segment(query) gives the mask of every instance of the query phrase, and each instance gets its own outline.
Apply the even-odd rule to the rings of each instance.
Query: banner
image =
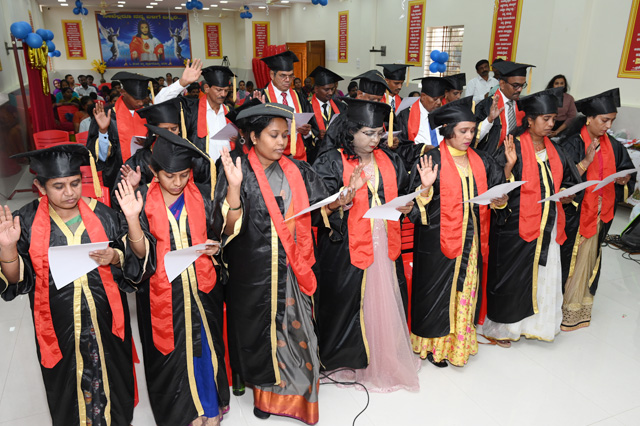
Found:
[[[424,33],[425,0],[416,0],[408,3],[407,31],[406,42],[406,56],[405,60],[406,64],[410,64],[422,66],[423,43]]]
[[[631,8],[627,30],[619,68],[618,77],[623,78],[640,78],[640,21],[638,18],[638,10],[640,6],[640,0],[633,0]]]
[[[204,30],[206,50],[206,59],[222,59],[221,27],[221,23],[204,23]]]
[[[491,63],[498,58],[509,61],[515,61],[516,57],[517,45],[522,7],[522,0],[496,0],[495,3],[489,58],[489,62]]]
[[[96,12],[96,17],[102,60],[106,62],[109,68],[146,67],[183,67],[186,60],[191,57],[190,32],[187,14],[173,13],[169,14],[155,13],[156,14],[135,12],[102,15]]]
[[[86,53],[84,45],[82,22],[79,20],[62,20],[64,41],[65,41],[67,59],[74,60],[86,60]]]
[[[338,13],[339,22],[338,47],[338,63],[348,63],[348,35],[349,15],[349,11],[342,11]]]
[[[254,55],[255,58],[262,58],[264,48],[270,44],[270,22],[253,22],[253,33]]]

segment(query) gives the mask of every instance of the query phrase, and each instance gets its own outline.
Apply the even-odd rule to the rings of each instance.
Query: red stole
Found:
[[[50,237],[51,229],[48,196],[43,196],[40,201],[31,229],[31,236],[29,254],[36,276],[36,281],[34,299],[34,318],[36,335],[40,351],[42,365],[46,368],[52,368],[59,362],[62,357],[52,320],[49,296],[49,271],[48,250],[50,246]],[[97,267],[111,309],[112,319],[112,332],[124,341],[125,329],[125,318],[119,289],[113,278],[110,264]],[[109,241],[100,220],[83,199],[79,199],[78,205],[82,219],[91,242],[102,242]]]
[[[312,105],[314,114],[318,127],[322,131],[326,131],[326,127],[321,107],[320,108],[320,103],[317,99],[315,93],[312,97]],[[330,100],[330,103],[333,114],[339,114],[340,112],[333,100]]]
[[[157,256],[157,264],[156,273],[151,277],[149,286],[151,319],[154,345],[165,356],[174,350],[174,336],[172,298],[172,285],[166,274],[164,263],[165,254],[171,250],[171,228],[165,203],[159,183],[154,181],[150,184],[146,198],[145,213],[148,219],[150,230],[157,240],[156,250]],[[184,190],[185,207],[188,213],[187,218],[192,245],[203,244],[207,240],[206,217],[204,203],[200,192],[194,183],[192,174]],[[205,256],[199,256],[195,262],[195,268],[199,290],[208,294],[216,284],[216,273],[211,259]]]
[[[298,160],[305,161],[307,160],[305,147],[302,135],[298,133],[293,157]],[[288,95],[288,101],[294,105],[288,105],[293,107],[296,113],[302,113],[300,102],[297,94],[294,90],[290,89],[286,92]],[[272,81],[270,82],[265,93],[268,101],[270,102],[282,104],[281,100],[277,99]],[[289,142],[285,148],[284,155],[291,155],[291,142],[289,136]]]
[[[258,182],[261,193],[278,236],[284,248],[290,265],[297,279],[301,291],[305,294],[311,296],[315,292],[317,285],[316,277],[311,268],[315,263],[315,259],[311,228],[311,218],[309,213],[299,216],[295,218],[295,238],[285,222],[263,168],[256,154],[255,149],[251,149],[248,155],[248,159]],[[293,161],[283,155],[278,162],[284,173],[292,192],[294,210],[298,212],[310,206],[305,184],[299,169]]]
[[[441,160],[440,183],[441,203],[440,239],[442,252],[448,259],[454,259],[462,254],[462,245],[465,237],[462,233],[463,215],[463,200],[462,187],[457,167],[446,143],[444,147],[440,146]],[[479,322],[483,324],[487,309],[486,287],[488,270],[490,221],[491,215],[489,206],[483,205],[478,205],[479,211],[479,221],[481,230],[480,243],[483,262],[482,287],[482,297]],[[473,149],[469,148],[467,154],[478,194],[486,192],[488,188],[486,170],[482,159]]]
[[[589,190],[585,191],[584,197],[582,203],[580,221],[580,234],[586,238],[590,238],[594,236],[597,229],[598,201],[599,194],[603,197],[600,217],[604,223],[608,223],[612,220],[614,215],[615,195],[615,185],[607,185],[596,193]],[[608,136],[606,133],[599,138],[600,146],[600,151],[596,153],[596,161],[592,162],[587,170],[587,180],[600,180],[616,172],[615,158],[612,146]],[[585,153],[591,143],[591,139],[585,125],[581,130],[581,136],[585,144]],[[602,159],[602,166],[598,160],[599,155]]]
[[[540,177],[536,155],[529,130],[520,136],[520,141],[522,160],[522,180],[528,182],[521,186],[519,222],[519,236],[529,243],[539,237],[542,211],[542,203],[537,202],[541,200]],[[547,156],[549,160],[555,193],[560,191],[563,178],[563,165],[556,149],[547,136],[544,140]],[[565,213],[561,202],[556,202],[557,220],[557,234],[556,241],[561,245],[566,240],[565,227]]]
[[[353,206],[350,210],[348,221],[349,249],[352,265],[363,270],[367,269],[374,261],[371,221],[362,217],[370,208],[367,183],[357,191],[353,201]],[[385,202],[390,201],[398,196],[397,177],[395,168],[389,157],[381,149],[377,149],[373,152],[377,167],[382,177]],[[389,258],[394,261],[398,258],[401,252],[401,221],[386,221],[387,227],[388,248]],[[342,152],[343,176],[344,185],[348,186],[353,171],[358,163],[357,159],[349,160]],[[377,191],[378,187],[373,189]]]
[[[198,138],[206,138],[209,132],[207,122],[207,104],[208,100],[206,96],[200,98],[198,102],[198,111],[197,134]],[[226,116],[229,111],[226,105],[222,104],[221,106]],[[225,117],[227,124],[231,121]],[[184,137],[188,137],[185,134]]]
[[[501,132],[499,141],[498,146],[499,147],[503,144],[505,139],[507,135],[508,121],[506,114],[506,107],[504,103],[503,97],[501,91],[498,97],[498,101],[497,105],[499,109],[504,108],[500,114],[501,126]],[[516,122],[517,126],[522,126],[522,121],[525,115],[525,111],[520,111],[517,105],[517,101],[514,101],[515,114],[516,118]]]
[[[414,141],[418,134],[420,128],[421,114],[419,101],[415,102],[410,109],[408,120],[408,138],[410,141]]]
[[[134,136],[147,135],[148,129],[144,126],[147,122],[146,119],[141,118],[137,113],[132,114],[124,102],[122,97],[119,97],[114,107],[115,111],[118,132],[118,136],[122,159],[123,163],[127,161],[131,156],[131,141]]]

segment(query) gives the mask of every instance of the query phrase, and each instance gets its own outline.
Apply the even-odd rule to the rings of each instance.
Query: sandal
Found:
[[[448,364],[446,360],[442,360],[438,362],[436,362],[431,352],[430,351],[427,355],[427,360],[435,366],[439,368],[443,368],[448,367]]]

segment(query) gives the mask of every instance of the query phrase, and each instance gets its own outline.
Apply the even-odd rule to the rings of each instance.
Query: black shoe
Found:
[[[430,351],[427,355],[427,360],[435,366],[439,368],[444,368],[448,366],[448,364],[446,360],[443,360],[439,362],[435,362],[433,355]]]
[[[254,407],[253,413],[257,418],[265,420],[269,418],[271,414],[261,410],[256,407]]]
[[[232,373],[232,390],[234,395],[236,396],[240,396],[244,395],[245,391],[245,384],[240,375],[236,373]]]

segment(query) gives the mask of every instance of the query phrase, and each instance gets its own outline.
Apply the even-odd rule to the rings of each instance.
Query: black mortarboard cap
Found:
[[[238,113],[235,120],[248,119],[255,119],[264,116],[281,117],[287,119],[293,119],[295,111],[292,107],[283,105],[278,103],[262,103],[248,108]]]
[[[607,114],[617,112],[617,108],[621,106],[619,88],[615,88],[593,96],[575,101],[575,103],[577,110],[587,116],[591,117],[602,114]]]
[[[239,113],[247,109],[258,105],[262,103],[259,98],[252,98],[245,101],[242,105],[227,113],[225,117],[237,126],[238,126],[239,121],[237,117]]]
[[[160,165],[165,172],[170,173],[175,173],[192,167],[192,162],[194,158],[202,157],[210,162],[210,157],[189,141],[167,130],[148,124],[146,126],[151,132],[157,136],[152,153],[152,159]]]
[[[413,81],[420,80],[422,84],[421,92],[426,94],[431,97],[436,98],[444,95],[446,90],[450,89],[452,87],[449,81],[442,77],[424,77],[415,79]]]
[[[396,64],[375,64],[378,66],[382,67],[383,71],[384,77],[390,80],[404,81],[406,77],[406,71],[408,67],[412,67],[414,65]]]
[[[469,96],[448,103],[430,112],[428,116],[430,127],[434,129],[440,126],[465,121],[475,122],[476,120],[473,110],[473,96]]]
[[[210,66],[202,69],[202,76],[209,86],[224,87],[229,87],[231,80],[235,75],[228,67],[220,66]]]
[[[444,79],[448,82],[451,87],[451,88],[447,90],[463,90],[466,84],[466,74],[464,73],[461,73],[457,74],[444,77]]]
[[[294,52],[286,51],[281,53],[260,59],[268,66],[270,70],[277,72],[278,71],[293,71],[293,62],[300,62]]]
[[[390,89],[384,77],[383,74],[376,70],[370,70],[352,79],[353,80],[360,80],[359,82],[358,89],[364,93],[376,96],[381,96],[385,94],[387,90],[391,90]]]
[[[47,148],[13,155],[11,158],[28,158],[30,162],[30,168],[35,172],[38,177],[49,179],[62,178],[81,174],[80,167],[90,165],[90,152],[84,145],[78,144],[62,144],[52,146]]]
[[[341,98],[347,105],[346,117],[350,121],[364,126],[373,128],[382,127],[384,122],[389,119],[389,115],[391,110],[391,106],[383,102],[379,102],[369,101],[347,97]]]
[[[318,86],[323,86],[335,83],[344,80],[341,76],[322,66],[318,66],[308,75],[314,79],[314,84]]]
[[[527,73],[527,68],[531,67],[535,67],[534,65],[517,63],[509,61],[502,61],[496,62],[495,60],[491,67],[498,70],[501,78],[514,77],[526,77]]]
[[[150,105],[136,111],[141,118],[146,119],[148,124],[157,125],[160,123],[166,123],[181,124],[180,113],[181,101],[178,97],[158,104]]]
[[[558,108],[562,106],[563,96],[563,87],[557,87],[532,94],[518,99],[517,104],[519,109],[530,115],[536,115],[553,114],[558,112]]]
[[[116,80],[120,81],[124,90],[134,98],[139,100],[147,98],[149,95],[149,82],[155,79],[135,73],[120,71],[113,76],[111,80]]]

